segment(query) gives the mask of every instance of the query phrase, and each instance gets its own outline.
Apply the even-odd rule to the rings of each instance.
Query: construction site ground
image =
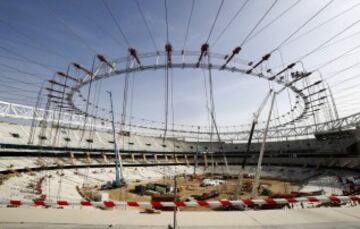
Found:
[[[197,176],[196,178],[192,178],[189,176],[185,176],[181,177],[177,177],[177,183],[178,191],[177,195],[178,199],[184,201],[193,195],[200,195],[214,191],[219,193],[218,197],[206,199],[211,200],[232,199],[234,195],[238,179],[234,177],[226,179],[226,183],[222,185],[202,187],[200,186],[202,179],[222,179],[222,176]],[[126,187],[101,191],[109,193],[109,199],[117,201],[151,201],[151,195],[141,195],[134,192],[135,185],[145,185],[150,183],[164,184],[174,186],[174,178],[163,178],[161,179],[152,179],[133,181],[129,182]],[[265,178],[261,180],[260,184],[270,190],[272,194],[288,194],[294,191],[298,191],[299,186],[291,182]],[[188,207],[180,210],[193,211],[208,211],[213,209],[202,207]],[[251,188],[247,190],[243,190],[239,198],[244,199],[250,198],[251,192]],[[244,186],[253,182],[253,178],[244,178],[243,182]],[[87,189],[82,189],[85,193],[89,193],[90,189],[94,192],[97,188],[89,188]],[[263,197],[260,194],[259,197]]]

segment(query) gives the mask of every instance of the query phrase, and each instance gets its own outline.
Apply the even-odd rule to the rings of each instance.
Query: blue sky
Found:
[[[111,60],[126,56],[128,47],[105,8],[102,0],[66,0],[62,1],[48,0],[5,0],[0,2],[0,98],[5,101],[34,105],[36,95],[43,80],[51,78],[56,70],[66,70],[68,64],[75,61],[90,68],[95,53],[101,53]],[[220,125],[229,125],[250,122],[253,113],[269,89],[268,82],[252,77],[221,72],[214,72],[214,86],[217,117]],[[360,9],[359,2],[355,0],[335,0],[320,14],[295,35],[294,38],[326,21],[343,11],[349,9],[345,14],[316,29],[310,33],[281,48],[286,63],[290,63],[303,55],[359,19]],[[244,45],[239,58],[254,62],[273,49],[329,1],[325,0],[301,0],[293,9]],[[244,0],[225,0],[217,22],[209,42],[211,51],[226,54],[239,45],[252,28],[273,2],[272,0],[254,0],[249,2],[242,12],[214,46],[213,42],[242,4]],[[205,91],[203,85],[203,73],[199,70],[173,70],[175,122],[195,125],[207,123]],[[164,117],[164,89],[163,84],[164,70],[136,73],[132,111],[133,116],[161,121]],[[155,50],[134,0],[106,0],[131,45],[141,53],[150,52]],[[217,0],[196,0],[188,39],[185,50],[200,50],[200,46],[205,42],[221,1]],[[356,66],[328,80],[332,87],[341,115],[346,115],[359,111],[359,91],[356,85],[360,83]],[[360,25],[356,25],[334,40],[338,42],[317,52],[303,60],[306,70],[312,70],[359,44],[359,37]],[[175,50],[181,50],[183,46],[187,21],[189,16],[192,0],[168,0],[169,39]],[[154,36],[157,47],[163,51],[166,40],[164,0],[139,0],[147,21]],[[115,77],[103,82],[101,86],[100,103],[103,107],[110,107],[105,90],[111,90],[114,94],[116,111],[121,113],[123,77]],[[330,76],[335,72],[357,63],[360,49],[320,69],[325,77]],[[269,22],[297,0],[278,1],[258,29]],[[278,114],[286,113],[290,107],[287,94],[283,93],[277,100]],[[266,66],[276,69],[281,64],[278,52],[274,54]],[[348,82],[341,82],[348,78]]]

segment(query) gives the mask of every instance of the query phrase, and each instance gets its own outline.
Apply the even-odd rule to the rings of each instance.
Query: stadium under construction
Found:
[[[159,0],[150,2],[141,0],[125,1],[96,0],[90,1],[39,1],[37,6],[18,1],[2,1],[0,8],[4,13],[0,18],[0,101],[0,227],[11,228],[45,227],[66,228],[103,228],[108,227],[131,228],[220,228],[295,228],[358,228],[360,224],[360,121],[357,50],[360,46],[356,42],[360,4],[355,1],[328,0],[313,2],[304,0],[278,1],[187,0],[183,1]]]

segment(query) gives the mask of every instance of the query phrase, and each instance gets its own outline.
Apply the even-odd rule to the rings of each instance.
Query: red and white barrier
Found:
[[[37,200],[32,201],[30,200],[20,200],[16,199],[4,200],[0,200],[0,205],[5,205],[14,207],[21,206],[33,206],[60,207],[73,206],[96,207],[112,208],[128,206],[131,207],[179,207],[219,207],[221,206],[226,207],[232,205],[232,206],[247,205],[272,205],[281,204],[304,203],[333,203],[360,202],[360,195],[354,195],[352,196],[314,196],[291,198],[293,197],[285,198],[273,198],[255,199],[233,200],[204,201],[186,201],[168,202],[152,201],[148,202],[126,201],[110,201],[96,202],[83,200],[79,201],[74,201],[60,200],[53,202],[49,201]]]

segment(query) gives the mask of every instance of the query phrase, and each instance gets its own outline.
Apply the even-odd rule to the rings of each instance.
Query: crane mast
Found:
[[[243,158],[243,160],[240,168],[239,171],[237,184],[234,196],[234,199],[237,200],[239,199],[239,193],[241,192],[243,184],[243,174],[247,160],[249,154],[253,136],[254,131],[257,123],[258,123],[258,119],[261,113],[261,112],[265,106],[273,91],[272,88],[267,94],[263,100],[257,111],[254,114],[252,123],[250,131],[249,138],[247,143],[245,155]]]

